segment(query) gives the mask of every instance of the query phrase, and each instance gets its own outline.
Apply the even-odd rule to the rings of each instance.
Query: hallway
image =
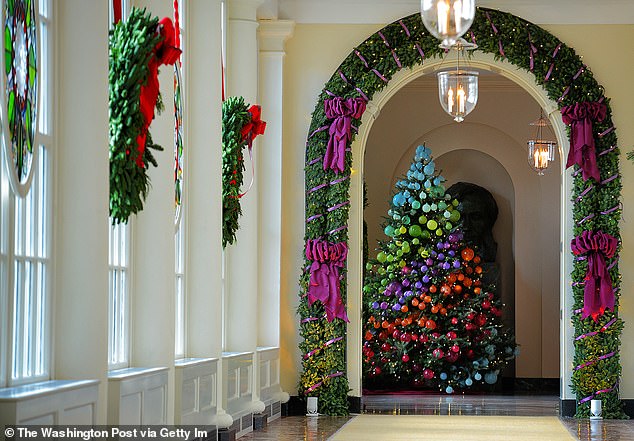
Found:
[[[559,412],[559,398],[555,396],[537,396],[473,395],[453,396],[434,394],[416,395],[398,394],[396,395],[365,395],[362,400],[363,413],[368,414],[420,415],[488,415],[511,416],[557,416]],[[241,440],[268,441],[293,441],[302,440],[319,441],[328,439],[354,415],[348,417],[330,417],[326,416],[314,417],[294,416],[284,417],[273,422],[267,427],[240,438]],[[634,440],[634,420],[613,420],[593,421],[562,418],[562,423],[576,439],[587,441],[617,441]]]

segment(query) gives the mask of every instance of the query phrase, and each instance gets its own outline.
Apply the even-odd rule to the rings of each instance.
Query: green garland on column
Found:
[[[600,230],[619,239],[621,177],[619,173],[619,151],[609,103],[602,88],[574,50],[540,27],[511,14],[478,7],[475,21],[465,38],[477,42],[479,51],[492,54],[532,73],[537,84],[541,85],[559,108],[579,102],[602,101],[607,107],[607,115],[603,121],[594,125],[598,162],[603,182],[583,181],[579,172],[575,176],[572,194],[575,237],[585,230]],[[328,126],[331,122],[325,116],[324,101],[332,97],[372,99],[375,93],[383,89],[398,70],[424,63],[425,59],[439,57],[445,54],[438,47],[438,41],[425,30],[419,14],[413,14],[388,25],[367,39],[352,51],[335,71],[321,93],[313,113],[306,148],[305,184],[306,188],[306,219],[305,240],[322,238],[331,242],[347,242],[349,180],[323,168],[321,160],[328,144]],[[605,418],[626,418],[618,392],[621,367],[618,352],[623,324],[618,315],[620,278],[617,253],[608,263],[616,295],[615,312],[606,312],[596,324],[591,318],[582,320],[579,311],[583,304],[583,285],[587,264],[585,260],[575,260],[571,278],[573,283],[576,369],[572,381],[577,400],[577,417],[589,417],[589,396],[603,399],[603,414]],[[319,396],[319,412],[331,415],[344,415],[348,413],[345,349],[346,325],[342,320],[326,321],[321,302],[308,306],[307,295],[310,261],[306,258],[300,282],[300,329],[303,372],[300,379],[299,396]],[[346,154],[346,172],[349,177],[352,158],[349,150]],[[346,285],[342,283],[341,298],[346,302]],[[345,204],[335,211],[327,209]],[[358,127],[360,120],[353,120],[353,125]],[[345,281],[345,267],[340,271]],[[599,359],[612,351],[612,356]]]

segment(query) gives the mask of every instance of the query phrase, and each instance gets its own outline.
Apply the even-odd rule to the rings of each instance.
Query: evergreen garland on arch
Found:
[[[619,158],[616,133],[612,120],[610,102],[588,68],[574,50],[540,27],[511,14],[479,7],[474,22],[465,38],[477,42],[479,51],[492,54],[532,73],[537,84],[541,85],[559,108],[581,102],[603,102],[607,108],[605,120],[594,125],[598,166],[601,172],[602,182],[584,181],[576,165],[572,194],[574,227],[572,232],[576,237],[584,231],[602,231],[620,240],[619,220],[621,216]],[[369,100],[384,87],[398,70],[424,63],[425,59],[443,56],[437,40],[425,30],[419,14],[413,14],[386,26],[356,47],[339,66],[322,90],[313,113],[306,146],[305,184],[306,188],[306,215],[305,241],[323,238],[331,242],[348,242],[347,226],[349,209],[349,179],[342,179],[332,171],[323,169],[321,161],[328,143],[328,133],[322,129],[330,124],[324,112],[324,101],[334,96]],[[621,278],[618,267],[618,253],[607,261],[616,296],[616,311],[608,311],[595,322],[590,318],[582,320],[580,312],[583,305],[583,285],[587,267],[586,260],[575,259],[571,280],[573,286],[575,341],[575,368],[572,380],[573,390],[577,397],[577,417],[589,417],[590,399],[602,399],[604,418],[626,418],[618,389],[621,368],[619,356],[620,338],[623,324],[618,315],[618,303]],[[299,396],[319,396],[319,412],[331,415],[348,414],[345,348],[346,324],[341,320],[327,321],[324,317],[324,308],[318,301],[309,307],[306,296],[311,262],[306,258],[300,280],[300,328],[303,371],[299,383]],[[346,154],[346,172],[349,177],[352,156],[349,150]],[[346,283],[341,284],[341,298],[346,302]],[[346,270],[345,266],[340,272],[345,281]],[[328,209],[344,204],[334,211]],[[361,119],[352,122],[358,126]]]

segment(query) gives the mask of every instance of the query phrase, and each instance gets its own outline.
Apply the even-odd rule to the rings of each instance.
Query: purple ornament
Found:
[[[375,301],[375,302],[372,303],[372,308],[374,309],[378,309],[379,307],[379,303]]]
[[[438,254],[436,251],[432,251],[431,254],[431,256],[435,258]]]
[[[404,295],[407,298],[411,297],[415,294],[410,290],[409,290],[405,292]]]
[[[453,263],[453,267],[457,269],[461,267],[460,261],[456,260]]]
[[[429,266],[433,265],[434,262],[433,259],[429,258],[427,258],[425,262],[427,266]]]
[[[451,264],[448,262],[444,262],[443,265],[443,269],[448,270],[451,268]]]
[[[428,275],[424,275],[422,279],[423,282],[425,283],[429,283],[430,280]]]
[[[408,279],[404,279],[402,282],[402,286],[407,287],[410,285],[410,281]]]
[[[425,265],[424,264],[421,268],[421,270],[423,273],[428,271],[428,267]]]
[[[392,306],[392,310],[396,311],[400,311],[401,307],[402,306],[398,303]]]
[[[380,304],[380,308],[384,310],[386,310],[388,306],[387,302],[383,302]]]
[[[422,284],[420,281],[417,281],[414,286],[415,286],[416,289],[421,289],[423,285]]]
[[[444,249],[444,243],[442,242],[438,242],[436,246],[438,250],[440,250]]]
[[[455,256],[455,252],[454,250],[450,250],[449,252],[448,250],[448,254],[450,257],[454,257]]]
[[[437,257],[439,261],[440,259],[442,262],[445,258],[445,255],[443,253],[439,253]]]

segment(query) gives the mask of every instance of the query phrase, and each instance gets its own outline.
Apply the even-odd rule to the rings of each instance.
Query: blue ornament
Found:
[[[445,380],[448,378],[447,373],[443,372],[440,375],[440,379],[444,381]]]
[[[451,386],[447,386],[446,391],[447,394],[452,394],[454,391],[452,387]]]
[[[430,188],[432,187],[432,183],[428,180],[427,179],[424,183],[424,187],[429,189]]]
[[[433,175],[433,174],[435,170],[435,165],[433,161],[430,161],[424,168],[423,170],[426,175]]]
[[[471,386],[473,384],[473,380],[471,378],[467,378],[465,381],[466,386]]]
[[[486,383],[491,385],[496,383],[498,379],[498,375],[494,372],[489,372],[485,374],[485,381]]]
[[[375,302],[372,303],[372,308],[374,309],[378,309],[379,307],[379,303],[375,301]]]
[[[482,379],[482,375],[478,372],[476,372],[474,376],[474,378],[476,381],[480,381]]]

